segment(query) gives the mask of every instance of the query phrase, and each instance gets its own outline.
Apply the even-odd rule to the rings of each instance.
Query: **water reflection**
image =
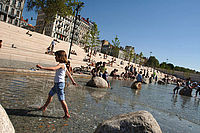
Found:
[[[172,90],[175,86],[167,85],[156,85],[158,84],[142,85],[142,90],[135,90],[130,88],[132,81],[127,81],[111,80],[111,85],[113,89],[106,89],[86,87],[85,85],[88,79],[75,79],[80,86],[76,87],[72,85],[66,86],[65,91],[66,99],[72,118],[68,120],[68,127],[64,126],[63,119],[58,119],[64,114],[56,95],[44,114],[42,112],[34,110],[34,108],[38,107],[45,102],[49,91],[53,85],[53,77],[37,77],[18,75],[0,75],[0,76],[1,81],[0,88],[0,100],[2,105],[6,110],[11,120],[14,124],[16,132],[52,132],[52,128],[48,128],[49,123],[56,119],[55,126],[55,132],[94,132],[95,127],[104,120],[119,114],[137,111],[140,110],[146,110],[151,112],[161,126],[163,132],[184,132],[190,131],[191,127],[192,127],[194,133],[200,131],[200,119],[199,112],[200,108],[199,103],[200,102],[199,98],[187,97],[177,95],[173,95]],[[178,128],[172,128],[170,123],[176,123]],[[34,131],[30,131],[30,129],[34,129]],[[183,127],[182,125],[188,125]]]
[[[195,98],[194,102],[194,106],[197,107],[199,106],[200,100],[199,98]]]
[[[182,101],[181,105],[182,109],[187,108],[189,107],[187,106],[192,106],[187,104],[189,101],[190,103],[191,97],[184,96],[180,95]]]
[[[177,94],[173,94],[172,97],[172,101],[174,106],[176,106],[177,100]]]
[[[140,95],[140,89],[132,89],[133,94],[136,95]]]

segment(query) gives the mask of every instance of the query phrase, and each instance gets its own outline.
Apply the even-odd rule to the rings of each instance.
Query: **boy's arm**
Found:
[[[51,70],[54,71],[62,67],[59,63],[57,66],[53,67],[44,67],[38,64],[38,65],[35,66],[41,69],[47,70]]]
[[[77,85],[77,83],[76,83],[71,75],[67,69],[66,72],[66,73],[68,77],[69,77],[73,84],[73,85]]]

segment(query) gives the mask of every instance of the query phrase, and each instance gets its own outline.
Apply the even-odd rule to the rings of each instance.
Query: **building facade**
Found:
[[[8,23],[18,26],[20,26],[20,23],[21,19],[24,6],[25,0],[0,0],[0,20],[5,22]]]
[[[72,33],[74,26],[75,17],[73,16],[68,16],[64,17],[57,15],[56,16],[54,21],[46,25],[45,28],[44,27],[44,22],[45,14],[39,10],[36,23],[35,31],[40,33],[43,34],[42,32],[44,32],[44,34],[54,38],[62,40],[67,42],[71,42],[72,34]],[[91,21],[90,23],[88,18],[87,20],[80,16],[79,15],[76,21],[75,28],[75,29],[73,37],[73,43],[79,45],[80,40],[82,40],[84,35],[89,31],[91,26]],[[44,30],[42,29],[44,28]]]

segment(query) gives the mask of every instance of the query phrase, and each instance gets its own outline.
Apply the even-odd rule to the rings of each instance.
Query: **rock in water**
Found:
[[[1,105],[0,103],[0,133],[15,133],[15,130],[6,112],[2,106]]]
[[[95,133],[162,133],[160,127],[157,122],[152,115],[152,114],[146,111],[136,111],[138,112],[133,112],[119,115],[105,121],[99,125],[95,131]]]
[[[100,77],[95,77],[93,78],[87,82],[86,86],[94,87],[101,88],[108,88],[108,84],[107,81]]]
[[[142,85],[142,83],[140,82],[135,81],[134,83],[133,81],[133,84],[131,86],[132,89],[141,89]]]
[[[191,97],[192,95],[192,89],[187,88],[189,87],[186,87],[182,88],[179,92],[180,95],[189,96]]]

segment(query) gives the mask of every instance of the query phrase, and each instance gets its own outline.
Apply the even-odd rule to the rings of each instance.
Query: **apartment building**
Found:
[[[20,26],[20,22],[24,6],[25,0],[0,0],[0,20],[5,22],[8,23],[18,26]]]
[[[74,25],[75,17],[73,16],[68,16],[64,17],[57,15],[55,16],[55,20],[45,26],[45,28],[43,31],[44,26],[44,22],[45,14],[39,10],[36,23],[36,27],[35,31],[41,33],[44,31],[44,34],[49,36],[55,38],[68,42],[71,42],[72,32]],[[83,17],[79,16],[78,17],[77,21],[76,19],[75,29],[73,37],[73,43],[79,45],[80,40],[82,40],[84,35],[90,30],[92,23],[88,21],[90,20],[88,19],[84,19]]]

